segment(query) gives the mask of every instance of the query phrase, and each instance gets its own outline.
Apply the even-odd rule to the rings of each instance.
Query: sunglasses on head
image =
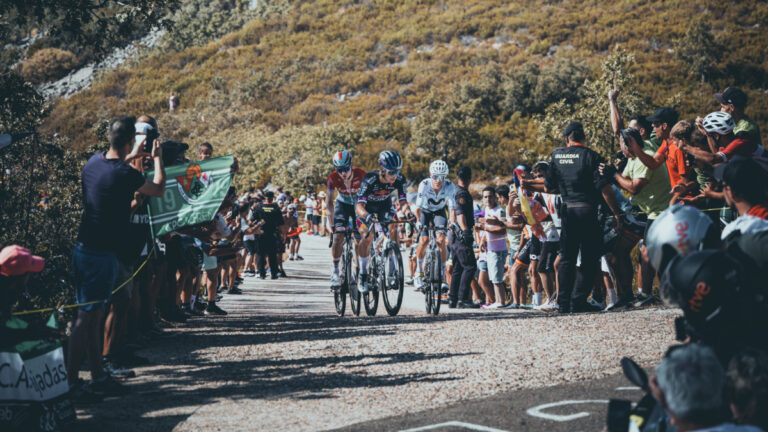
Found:
[[[351,165],[348,165],[344,167],[337,167],[336,170],[337,172],[342,173],[348,172],[351,169]]]
[[[401,172],[398,170],[393,170],[383,169],[384,174],[391,176],[395,176],[399,174]]]
[[[444,181],[446,177],[447,176],[443,175],[435,174],[436,175],[431,175],[431,179],[435,181]]]

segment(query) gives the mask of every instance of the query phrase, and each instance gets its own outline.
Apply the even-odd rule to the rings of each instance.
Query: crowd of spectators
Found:
[[[768,229],[768,176],[768,162],[757,125],[745,113],[748,98],[740,89],[730,87],[713,96],[722,109],[694,119],[680,119],[674,108],[660,107],[650,116],[634,115],[625,128],[619,104],[619,91],[609,92],[610,119],[621,148],[611,161],[601,160],[594,178],[609,194],[610,201],[601,197],[595,205],[601,231],[585,241],[599,249],[598,272],[583,283],[592,289],[582,311],[617,310],[659,303],[658,293],[653,291],[654,282],[665,270],[660,259],[653,265],[646,247],[647,238],[655,221],[669,208],[686,207],[706,216],[718,237],[726,238],[734,229],[746,234]],[[475,202],[474,242],[477,270],[472,285],[472,303],[481,308],[532,309],[557,312],[564,303],[570,313],[569,299],[559,299],[563,251],[562,238],[575,237],[576,229],[566,232],[563,227],[564,208],[576,206],[565,204],[553,181],[554,160],[537,162],[532,168],[522,165],[514,169],[522,178],[522,190],[513,183],[474,185],[475,190],[482,189],[480,200]],[[573,122],[566,131],[567,148],[588,146],[581,124]],[[681,216],[668,214],[655,230],[663,231]],[[528,222],[521,200],[526,200],[535,220]],[[571,285],[575,278],[583,279],[583,272],[566,278]],[[444,278],[451,284],[450,259]],[[579,252],[576,267],[581,268],[581,256]],[[662,252],[649,254],[660,258]]]

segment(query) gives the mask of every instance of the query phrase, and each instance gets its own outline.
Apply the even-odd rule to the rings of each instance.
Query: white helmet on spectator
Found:
[[[431,175],[438,175],[447,176],[449,172],[449,168],[446,162],[439,160],[434,160],[430,165],[429,171]]]
[[[668,208],[653,221],[646,235],[645,242],[650,263],[660,274],[664,273],[667,265],[675,256],[680,255],[684,256],[693,251],[719,247],[720,241],[719,229],[708,216],[695,207],[677,204]]]
[[[731,115],[727,113],[719,111],[715,111],[706,116],[703,121],[703,128],[709,133],[716,133],[722,135],[726,135],[734,129],[735,125],[734,121]]]

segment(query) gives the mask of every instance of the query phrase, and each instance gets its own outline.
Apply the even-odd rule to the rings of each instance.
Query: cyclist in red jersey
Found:
[[[328,220],[332,221],[333,227],[332,259],[333,263],[331,278],[331,288],[340,287],[339,266],[344,236],[344,232],[350,227],[349,219],[356,220],[355,207],[357,200],[357,193],[366,172],[358,167],[352,167],[352,155],[346,150],[334,151],[333,162],[335,169],[327,178],[326,182],[327,190],[327,198]],[[338,191],[338,196],[334,205],[334,191]],[[355,233],[356,241],[360,238],[359,234]]]

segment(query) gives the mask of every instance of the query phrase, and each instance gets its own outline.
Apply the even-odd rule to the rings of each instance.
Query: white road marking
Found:
[[[589,413],[585,412],[581,412],[573,414],[564,415],[550,414],[542,412],[543,410],[559,406],[578,404],[583,404],[608,403],[608,400],[567,400],[553,403],[543,404],[529,409],[525,412],[530,416],[561,422],[570,421],[589,416]]]
[[[402,432],[418,432],[436,429],[446,427],[460,427],[471,430],[483,432],[508,432],[503,430],[485,426],[468,423],[457,421],[452,421],[431,425],[410,429],[399,431]]]
[[[621,391],[628,391],[641,390],[641,388],[636,386],[628,386],[624,387],[617,387],[616,390]]]

